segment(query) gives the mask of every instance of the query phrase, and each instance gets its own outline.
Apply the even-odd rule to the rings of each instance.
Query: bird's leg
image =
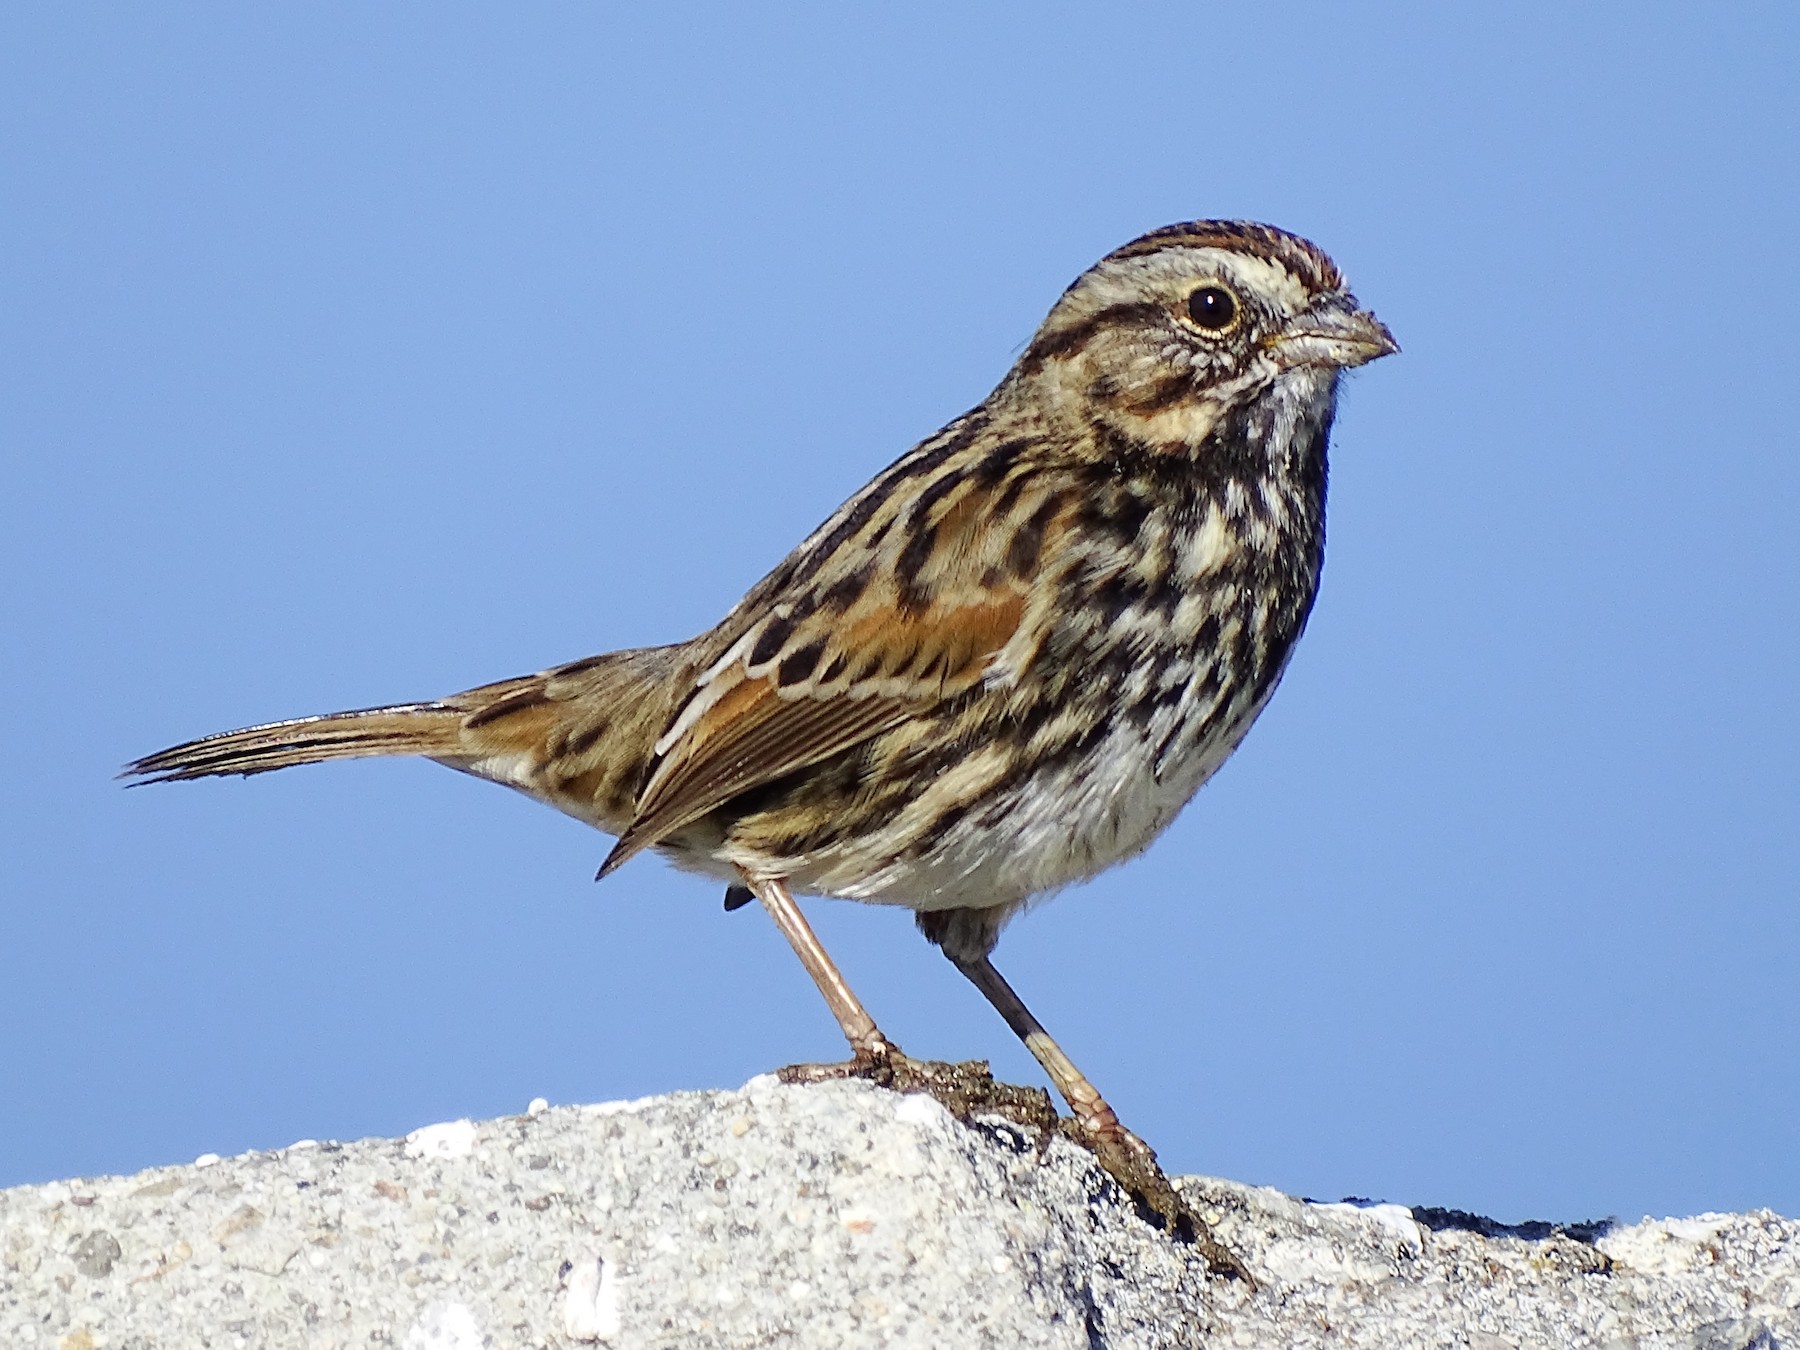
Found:
[[[880,1063],[900,1056],[899,1048],[885,1037],[817,938],[783,879],[757,880],[745,875],[745,884],[765,908],[821,992],[850,1045],[854,1062]]]
[[[1154,1152],[1122,1125],[1112,1108],[1043,1027],[985,954],[973,957],[945,952],[952,962],[983,993],[1048,1074],[1073,1111],[1079,1129],[1091,1139],[1115,1139],[1126,1148],[1154,1163]]]
[[[1074,1113],[1076,1133],[1110,1175],[1159,1217],[1168,1232],[1189,1234],[1214,1271],[1236,1276],[1255,1289],[1255,1281],[1237,1256],[1212,1236],[1205,1222],[1172,1186],[1149,1146],[1122,1125],[1116,1113],[1038,1021],[985,954],[974,954],[945,947],[945,954],[998,1011],[1055,1083]]]
[[[863,1079],[897,1091],[929,1093],[959,1119],[968,1120],[978,1114],[999,1115],[1044,1132],[1054,1129],[1057,1117],[1047,1095],[1040,1090],[996,1083],[985,1061],[951,1062],[916,1060],[904,1054],[878,1027],[821,945],[783,880],[763,881],[745,877],[745,887],[760,900],[820,989],[851,1047],[853,1057],[845,1063],[791,1065],[777,1072],[783,1083],[810,1083],[849,1078]]]

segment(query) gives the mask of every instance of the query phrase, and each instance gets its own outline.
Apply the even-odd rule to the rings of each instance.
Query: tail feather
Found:
[[[460,747],[467,711],[439,703],[422,703],[357,710],[270,723],[204,737],[148,755],[127,765],[120,777],[136,779],[138,785],[234,774],[246,776],[292,766],[342,759],[392,755],[433,755],[453,752]]]
[[[304,764],[379,756],[421,756],[474,776],[519,789],[615,836],[628,828],[657,740],[672,716],[675,702],[690,686],[698,659],[691,643],[607,653],[531,675],[496,682],[430,702],[386,706],[276,722],[208,736],[148,755],[127,765],[120,776],[138,785],[229,775],[251,775]]]

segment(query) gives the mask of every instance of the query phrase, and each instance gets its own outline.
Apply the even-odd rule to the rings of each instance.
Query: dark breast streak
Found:
[[[1161,750],[1179,740],[1201,751],[1270,693],[1300,635],[1316,594],[1323,547],[1323,499],[1304,483],[1265,474],[1252,478],[1195,474],[1159,455],[1132,476],[1092,484],[1081,511],[1083,561],[1062,584],[1058,613],[1064,616],[1045,644],[1033,699],[1004,728],[1017,744],[1022,775],[1053,770],[1078,759],[1121,725],[1147,730],[1180,715],[1185,721],[1163,735]],[[1222,518],[1228,543],[1225,559],[1199,577],[1183,574],[1184,548],[1215,512]],[[1061,715],[1069,706],[1083,710],[1079,719]]]
[[[1053,616],[1026,675],[1008,688],[979,686],[924,711],[911,724],[734,800],[715,817],[720,828],[751,839],[770,856],[801,856],[886,825],[903,810],[916,793],[979,748],[1002,745],[1011,763],[1007,773],[978,797],[950,808],[914,853],[969,816],[1002,811],[1025,782],[1076,763],[1122,724],[1143,728],[1181,718],[1158,749],[1203,753],[1216,737],[1234,736],[1276,683],[1310,612],[1322,563],[1326,425],[1274,461],[1249,449],[1266,429],[1240,417],[1221,426],[1200,453],[1114,444],[1107,459],[1042,471],[1057,487],[1020,516],[1017,491],[988,498],[1012,535],[1007,557],[1038,586],[1056,587]],[[1202,576],[1184,573],[1189,542],[1216,512],[1225,527],[1226,557]],[[1067,517],[1051,557],[1043,539],[1048,521]],[[960,478],[959,466],[939,465],[938,472]]]

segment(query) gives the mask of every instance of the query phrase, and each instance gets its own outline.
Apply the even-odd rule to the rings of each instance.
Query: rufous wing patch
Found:
[[[698,696],[704,704],[677,718],[629,826],[600,870],[603,876],[629,858],[743,793],[843,752],[939,705],[944,699],[974,686],[1016,631],[1026,606],[1022,592],[976,591],[969,603],[911,614],[869,596],[848,615],[795,625],[779,650],[752,670],[745,661],[754,644],[743,640],[735,663],[710,671]],[[783,670],[803,676],[783,682]]]

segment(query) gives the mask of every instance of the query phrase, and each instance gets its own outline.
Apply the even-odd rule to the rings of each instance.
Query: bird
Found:
[[[527,794],[616,838],[600,877],[646,850],[727,885],[726,908],[760,900],[823,994],[852,1051],[843,1071],[902,1085],[932,1078],[883,1033],[809,927],[796,894],[910,907],[922,932],[992,1003],[1067,1100],[1074,1129],[1109,1171],[1164,1219],[1196,1224],[1140,1141],[1040,1024],[990,960],[1003,925],[1037,900],[1143,851],[1234,751],[1275,690],[1315,603],[1323,564],[1329,440],[1343,372],[1399,350],[1389,330],[1354,298],[1336,264],[1312,242],[1266,223],[1197,219],[1152,230],[1109,252],[1067,286],[991,394],[876,474],[752,588],[716,626],[683,642],[611,652],[430,701],[304,717],[204,737],[134,760],[123,775],[141,783],[260,773],[295,765],[369,756],[416,755]]]

